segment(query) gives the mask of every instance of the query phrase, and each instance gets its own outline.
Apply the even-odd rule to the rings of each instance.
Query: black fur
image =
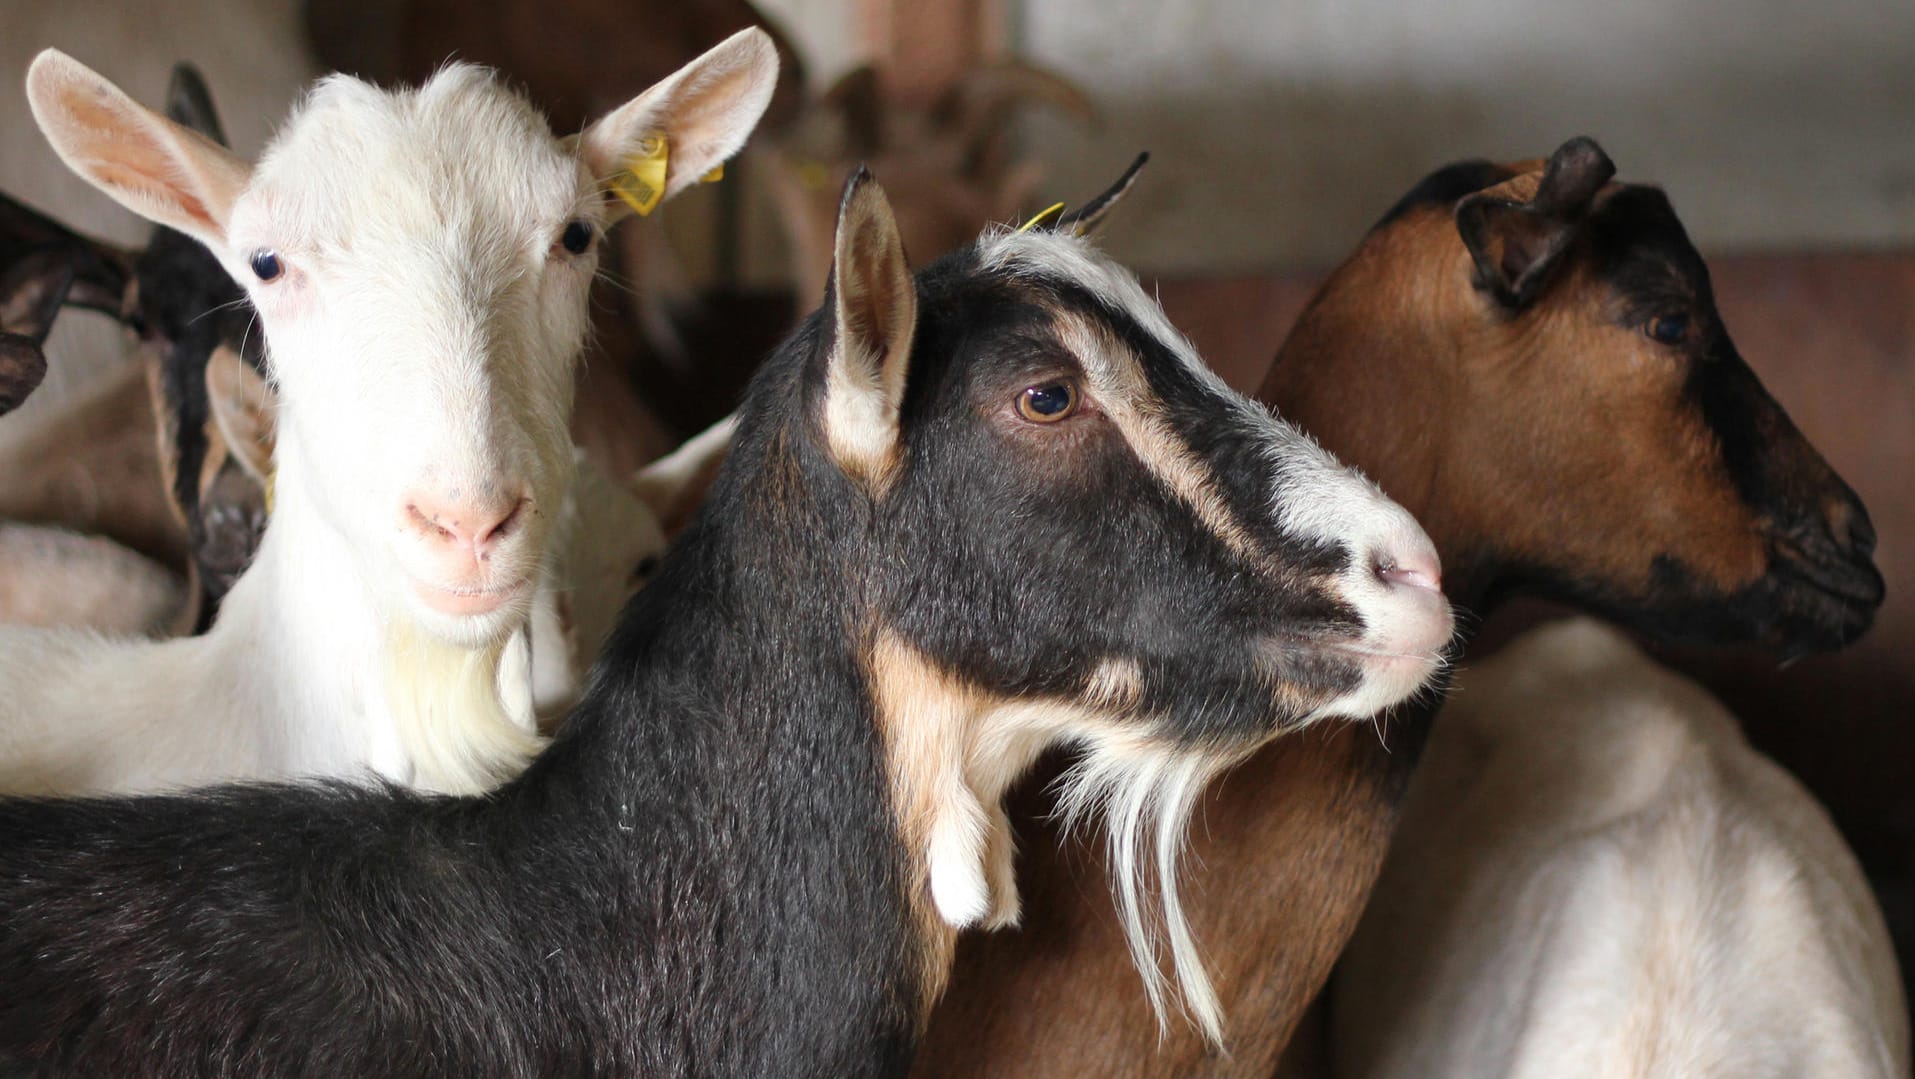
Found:
[[[894,827],[862,648],[875,628],[889,624],[988,688],[1021,696],[1071,696],[1098,654],[1137,654],[1147,667],[1151,707],[1215,696],[1198,738],[1233,737],[1283,721],[1245,639],[1282,631],[1297,643],[1345,632],[1349,620],[1320,594],[1289,597],[1294,580],[1234,562],[1091,421],[1046,443],[996,421],[1026,379],[1071,367],[1043,332],[1060,290],[984,272],[962,255],[923,275],[903,415],[903,471],[882,498],[846,475],[824,447],[821,398],[834,330],[823,312],[810,318],[754,379],[741,412],[737,441],[701,514],[627,610],[559,737],[522,777],[486,798],[435,798],[392,788],[257,786],[162,798],[0,802],[0,1053],[49,1074],[346,1076],[893,1075],[907,1066],[921,987],[903,848]],[[1344,672],[1299,657],[1288,674],[1335,688]],[[1203,401],[1177,401],[1189,429]],[[1228,432],[1211,433],[1211,452],[1229,450]]]
[[[1884,597],[1884,581],[1873,561],[1874,533],[1859,497],[1821,459],[1740,356],[1717,310],[1707,266],[1688,238],[1664,192],[1654,187],[1628,184],[1601,201],[1586,226],[1588,257],[1613,294],[1612,307],[1620,324],[1636,333],[1661,314],[1687,315],[1693,326],[1678,361],[1685,364],[1684,398],[1715,438],[1725,471],[1744,503],[1769,536],[1771,572],[1733,596],[1721,596],[1700,583],[1672,558],[1659,562],[1653,589],[1661,600],[1657,617],[1664,638],[1706,643],[1747,638],[1752,627],[1763,642],[1793,654],[1843,647],[1867,629]],[[1836,535],[1829,504],[1840,504],[1846,527]]]
[[[0,416],[19,407],[43,380],[48,368],[42,347],[58,312],[71,290],[76,275],[72,259],[64,252],[49,249],[34,252],[0,267]]]
[[[228,458],[202,498],[201,479],[211,415],[206,373],[214,350],[224,344],[263,375],[264,338],[249,334],[255,314],[244,292],[202,245],[175,231],[157,226],[135,270],[141,287],[137,330],[159,354],[159,386],[166,413],[162,421],[174,438],[175,470],[173,495],[188,524],[200,598],[196,633],[209,628],[224,596],[251,561],[265,529],[264,492],[236,461]],[[195,66],[181,61],[173,70],[167,93],[167,117],[223,146],[228,144],[208,87]]]
[[[935,470],[907,466],[879,518],[893,546],[881,584],[886,617],[910,642],[977,685],[1013,697],[1080,693],[1100,660],[1118,656],[1138,663],[1144,690],[1133,714],[1162,722],[1160,733],[1178,741],[1242,745],[1301,718],[1295,701],[1272,697],[1277,678],[1321,702],[1354,688],[1360,673],[1349,663],[1302,645],[1260,665],[1253,651],[1275,637],[1301,643],[1360,635],[1364,624],[1328,582],[1351,558],[1347,549],[1300,540],[1275,526],[1263,438],[1132,319],[1069,281],[977,272],[975,252],[963,252],[924,273],[918,336],[904,412],[909,443],[928,431],[949,442],[935,454],[911,447],[906,462],[935,461]],[[1141,359],[1152,392],[1177,434],[1208,465],[1233,511],[1268,556],[1253,565],[1228,547],[1150,474],[1111,425],[1084,413],[1053,427],[966,422],[978,415],[1007,417],[1021,388],[1082,371],[1049,331],[1060,309],[1089,313]],[[1006,565],[1028,567],[1026,574],[1004,574]]]
[[[1483,159],[1472,159],[1453,163],[1435,171],[1417,183],[1372,226],[1371,232],[1379,230],[1422,208],[1440,208],[1446,215],[1452,211],[1456,202],[1467,195],[1495,185],[1513,177],[1514,171]]]
[[[264,363],[264,335],[252,332],[255,315],[243,292],[204,245],[170,229],[157,227],[135,267],[138,289],[137,328],[147,348],[157,351],[159,387],[165,413],[161,423],[172,440],[175,463],[172,495],[187,521],[202,594],[201,629],[209,625],[221,599],[250,562],[266,523],[263,500],[252,482],[240,484],[233,499],[206,505],[201,498],[201,481],[212,417],[207,380],[208,365],[215,350],[222,346],[235,350],[257,371]],[[228,459],[224,468],[241,473],[240,465]]]

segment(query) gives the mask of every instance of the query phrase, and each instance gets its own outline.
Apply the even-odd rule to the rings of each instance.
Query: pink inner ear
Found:
[[[209,230],[218,231],[218,227],[208,207],[189,190],[176,185],[133,162],[122,161],[108,162],[94,162],[92,167],[99,181],[156,201],[165,201],[163,196],[156,196],[156,192],[166,192],[185,215]]]

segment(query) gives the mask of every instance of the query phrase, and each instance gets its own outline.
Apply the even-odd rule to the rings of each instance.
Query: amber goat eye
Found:
[[[1678,344],[1686,338],[1690,324],[1689,316],[1678,314],[1660,316],[1650,321],[1645,330],[1653,340],[1666,345]]]
[[[1066,380],[1025,388],[1016,399],[1016,408],[1021,417],[1031,422],[1045,424],[1057,422],[1071,415],[1076,409],[1078,402],[1078,393],[1074,384]]]

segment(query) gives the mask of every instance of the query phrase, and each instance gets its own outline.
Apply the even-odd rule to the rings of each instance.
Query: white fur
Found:
[[[1793,778],[1746,743],[1731,716],[1697,685],[1649,661],[1615,630],[1585,618],[1534,631],[1464,677],[1435,727],[1378,888],[1341,966],[1333,989],[1337,1073],[1355,1077],[1738,1077],[1789,1076],[1906,1077],[1910,1072],[1908,1014],[1884,922],[1858,865],[1820,806]]]
[[[1223,1044],[1224,1016],[1181,904],[1177,869],[1191,814],[1204,787],[1240,756],[1184,752],[1172,754],[1143,740],[1119,737],[1090,739],[1085,755],[1061,783],[1059,807],[1067,823],[1102,817],[1107,834],[1119,912],[1129,950],[1161,1030],[1166,1030],[1172,989],[1159,955],[1159,937],[1167,940],[1175,983],[1184,1010],[1214,1046]],[[1149,902],[1148,881],[1153,874],[1158,887],[1155,917]]]
[[[274,514],[252,566],[228,595],[219,621],[205,637],[158,643],[0,628],[0,790],[142,789],[220,779],[304,774],[367,775],[443,790],[479,790],[516,770],[537,746],[523,659],[509,664],[541,583],[553,580],[544,541],[566,509],[574,463],[567,428],[594,256],[565,253],[556,243],[568,220],[607,221],[594,162],[613,161],[651,130],[673,132],[677,191],[738,148],[770,97],[776,54],[762,32],[744,31],[574,140],[556,140],[530,106],[480,70],[453,64],[419,90],[388,94],[342,76],[323,80],[253,168],[150,117],[151,144],[100,135],[85,108],[149,117],[90,71],[45,53],[30,76],[36,113],[65,160],[118,198],[205,241],[252,296],[267,334],[279,397]],[[473,587],[519,587],[517,598],[487,613],[454,617],[423,602],[419,586],[466,587],[444,577],[407,534],[405,508],[412,491],[467,497],[492,488],[524,490],[528,517],[477,569]],[[120,153],[162,160],[171,186],[115,183],[121,172],[97,169]],[[257,250],[276,251],[286,272],[262,283],[247,266]]]

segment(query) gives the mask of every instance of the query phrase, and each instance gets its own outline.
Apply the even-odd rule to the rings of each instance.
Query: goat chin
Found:
[[[508,648],[520,643],[518,634],[503,636],[475,649],[449,644],[402,615],[389,625],[386,682],[389,706],[402,741],[414,763],[413,786],[442,793],[467,794],[487,791],[520,772],[544,746],[529,708],[508,709],[499,686]]]

